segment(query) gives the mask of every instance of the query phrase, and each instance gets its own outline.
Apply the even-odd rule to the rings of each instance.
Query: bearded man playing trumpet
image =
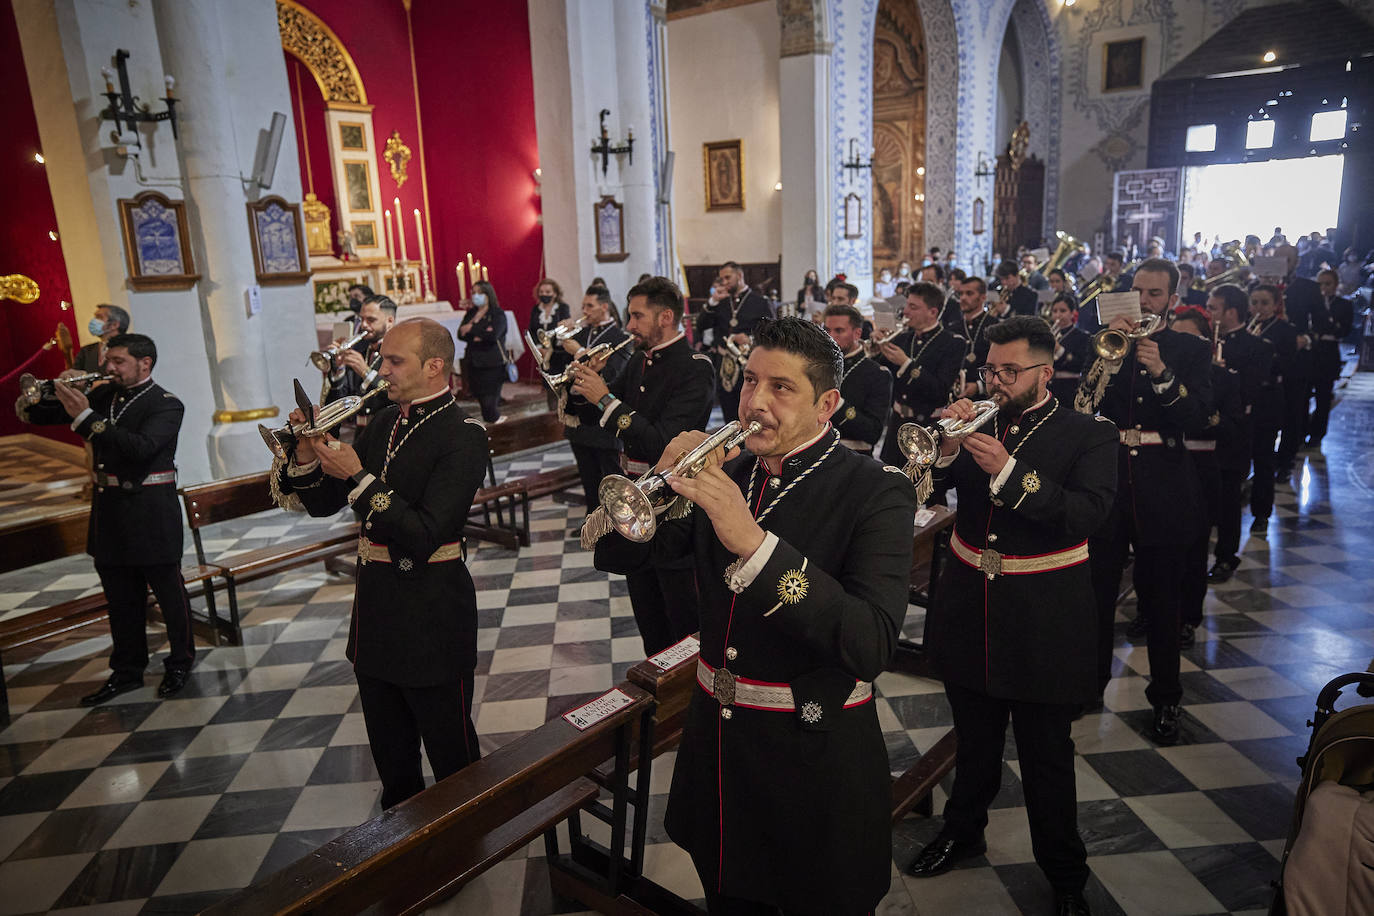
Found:
[[[839,403],[840,351],[824,330],[803,319],[760,320],[743,374],[738,422],[760,428],[743,440],[749,455],[717,455],[697,475],[669,477],[671,489],[695,505],[681,518],[660,517],[655,536],[641,544],[613,532],[597,542],[595,561],[599,569],[629,574],[690,557],[700,591],[701,640],[697,678],[677,759],[665,824],[670,837],[692,855],[712,913],[775,912],[854,915],[872,910],[890,886],[890,796],[887,755],[872,698],[872,682],[891,658],[905,611],[916,499],[907,479],[842,446],[830,420]],[[658,469],[674,468],[707,438],[695,430],[676,436],[663,452]]]

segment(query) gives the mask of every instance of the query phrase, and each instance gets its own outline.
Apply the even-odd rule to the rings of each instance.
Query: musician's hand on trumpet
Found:
[[[565,352],[575,357],[585,347],[574,339],[570,338],[563,341],[561,345]]]
[[[570,390],[574,394],[580,395],[589,402],[595,404],[610,391],[599,373],[604,361],[596,360],[602,365],[596,366],[585,364],[575,365],[569,369],[573,374],[573,382]]]
[[[964,397],[937,411],[935,415],[938,419],[951,418],[962,421],[971,421],[978,415],[972,399]],[[963,440],[958,438],[948,437],[942,437],[940,445],[940,453],[942,457],[948,457],[955,454]]]
[[[86,394],[68,384],[60,378],[55,380],[53,386],[55,395],[70,417],[75,418],[90,407]]]
[[[299,466],[309,465],[317,459],[316,446],[316,439],[312,437],[301,437],[296,440],[294,452],[294,463]],[[298,406],[290,412],[287,419],[288,424],[293,427],[314,421],[313,415],[309,420]],[[317,416],[319,411],[318,407],[312,412]]]
[[[959,440],[958,444],[971,454],[981,469],[995,477],[1000,473],[1010,459],[1009,455],[1002,443],[998,438],[979,432],[974,432]]]
[[[337,357],[336,362],[344,368],[351,369],[360,376],[367,376],[369,368],[363,354],[351,348],[345,350]]]
[[[880,341],[878,345],[879,352],[883,358],[895,366],[900,367],[909,357],[904,351],[890,340],[891,334]]]
[[[326,434],[323,438],[323,448],[315,449],[315,454],[320,461],[322,470],[329,476],[339,479],[347,479],[362,471],[362,464],[352,446],[342,442],[331,435]],[[301,444],[308,443],[309,439],[302,439]]]
[[[712,454],[706,467],[693,477],[669,476],[668,483],[674,492],[699,506],[707,515],[718,538],[727,551],[747,560],[764,541],[764,532],[755,520],[738,485],[723,472],[719,463],[738,454],[738,448],[732,448],[727,455],[721,457],[719,450]],[[670,466],[676,457],[706,439],[705,432],[682,433],[670,443],[659,463],[660,467]]]

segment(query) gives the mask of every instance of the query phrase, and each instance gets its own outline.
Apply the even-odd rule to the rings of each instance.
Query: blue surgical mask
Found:
[[[105,329],[104,323],[98,318],[93,317],[88,324],[88,330],[91,335],[98,337],[102,335]]]
[[[475,293],[472,297],[473,304],[479,307],[486,305],[487,301],[487,296],[483,293]]]

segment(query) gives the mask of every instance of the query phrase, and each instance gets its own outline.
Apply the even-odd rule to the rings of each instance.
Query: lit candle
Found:
[[[456,272],[459,291],[460,292],[459,301],[461,302],[467,299],[465,277],[465,265],[461,260],[456,267]]]
[[[478,278],[478,273],[476,267],[476,263],[471,252],[468,252],[466,256],[468,271],[468,276],[471,282],[475,283]]]
[[[424,234],[423,230],[420,210],[416,207],[413,211],[417,232],[417,242],[419,250],[419,260],[422,267],[426,262],[426,254],[424,244]]]
[[[396,219],[397,226],[396,226],[399,244],[400,260],[403,265],[408,261],[404,227],[400,205],[399,197],[395,197],[393,202],[395,207]]]
[[[386,228],[386,252],[392,270],[394,271],[395,267],[394,248],[393,223],[392,212],[388,209],[384,211]]]
[[[481,269],[483,282],[489,282],[488,275],[487,267],[483,265]]]

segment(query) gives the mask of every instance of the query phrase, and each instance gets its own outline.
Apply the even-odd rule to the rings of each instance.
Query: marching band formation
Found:
[[[864,305],[842,276],[822,287],[811,271],[794,305],[772,303],[729,261],[694,316],[674,282],[646,275],[627,293],[623,320],[605,284],[588,286],[575,316],[552,280],[540,280],[526,338],[580,470],[588,514],[581,536],[600,569],[624,575],[646,656],[699,633],[698,679],[673,777],[666,830],[693,858],[713,913],[868,913],[890,886],[888,757],[873,700],[873,681],[890,661],[907,609],[912,536],[919,504],[957,497],[949,558],[926,620],[925,646],[948,697],[959,739],[954,780],[939,835],[918,854],[910,874],[929,878],[984,850],[988,808],[999,791],[1005,726],[1013,725],[1036,858],[1063,913],[1084,913],[1088,865],[1077,825],[1071,721],[1100,704],[1111,675],[1114,612],[1128,566],[1139,604],[1131,632],[1148,640],[1152,740],[1172,744],[1181,718],[1180,654],[1200,623],[1206,587],[1236,572],[1247,483],[1252,536],[1266,536],[1277,484],[1291,475],[1299,449],[1321,447],[1353,311],[1335,270],[1300,271],[1297,249],[1275,244],[1285,276],[1254,276],[1259,239],[1166,259],[1157,239],[1139,259],[1111,251],[1099,264],[1085,245],[1061,231],[1051,257],[999,261],[989,282],[938,258],[883,270],[878,298]],[[301,387],[286,426],[262,431],[273,456],[272,491],[281,506],[326,517],[349,505],[362,525],[349,647],[387,809],[422,789],[421,745],[439,779],[480,756],[472,716],[478,606],[461,530],[488,463],[485,424],[466,415],[450,391],[455,349],[452,334],[428,318],[398,322],[392,300],[358,288],[357,334],[311,356],[323,379],[319,408]],[[92,355],[105,374],[25,381],[18,412],[30,423],[67,423],[91,444],[95,473],[90,548],[111,606],[112,676],[85,704],[100,703],[141,684],[148,657],[143,619],[149,585],[165,611],[188,608],[177,575],[181,542],[173,460],[182,404],[150,379],[157,349],[125,317]],[[505,317],[491,289],[479,289],[462,327],[485,423],[497,423]],[[166,614],[172,646],[159,696],[177,693],[194,658],[186,617]],[[726,425],[707,436],[713,404]]]

